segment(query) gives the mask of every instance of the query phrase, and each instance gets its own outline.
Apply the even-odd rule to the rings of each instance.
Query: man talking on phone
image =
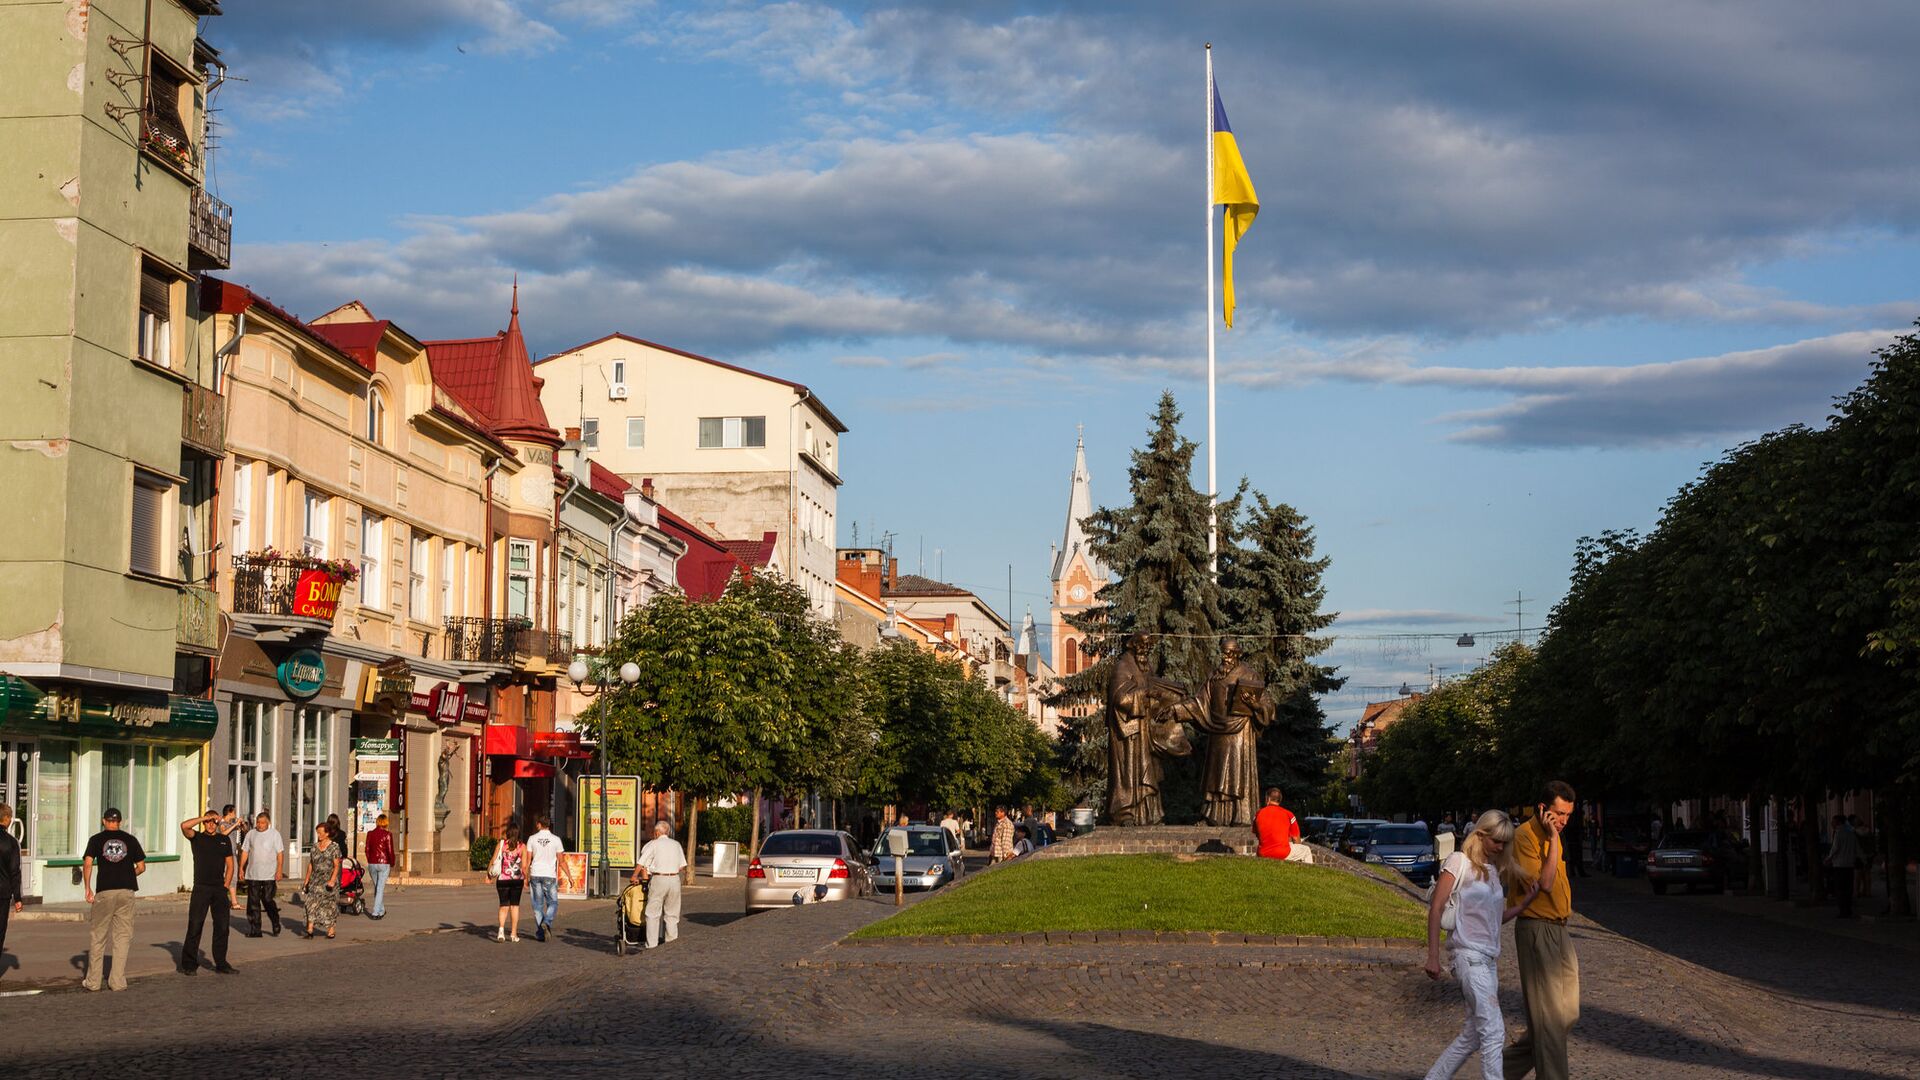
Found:
[[[1568,1038],[1580,1008],[1578,960],[1566,926],[1571,913],[1571,892],[1567,873],[1559,873],[1521,912],[1514,926],[1526,1029],[1503,1051],[1504,1078],[1516,1080],[1535,1072],[1540,1080],[1565,1080],[1568,1076]],[[1555,840],[1575,811],[1575,790],[1562,780],[1548,781],[1530,819],[1515,830],[1512,848],[1515,867],[1526,881],[1538,880],[1544,870]]]

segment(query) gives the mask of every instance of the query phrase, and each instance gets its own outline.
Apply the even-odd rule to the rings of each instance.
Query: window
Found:
[[[360,594],[362,606],[384,608],[381,593],[381,559],[384,529],[384,519],[379,515],[363,510],[361,518],[360,543]]]
[[[74,808],[73,760],[75,745],[72,741],[42,739],[37,743],[38,758],[33,783],[33,812],[35,816],[32,855],[49,857],[69,854],[76,847],[73,836]]]
[[[585,451],[597,451],[599,447],[599,422],[597,418],[583,418],[581,428],[582,447]]]
[[[232,705],[230,729],[231,738],[229,759],[230,791],[229,798],[239,812],[250,818],[261,812],[273,813],[274,766],[275,760],[273,743],[279,706],[263,702],[236,698]]]
[[[563,551],[561,556],[557,573],[556,594],[557,611],[556,616],[556,627],[569,627],[573,626],[572,611],[572,582],[575,571],[574,562],[570,555]]]
[[[626,383],[626,366],[624,360],[614,360],[612,364],[612,371],[611,384],[616,387],[623,387]]]
[[[591,613],[593,608],[589,590],[589,569],[583,563],[575,566],[572,585],[574,594],[573,607],[573,621],[570,627],[576,645],[583,648],[596,644],[591,639]]]
[[[307,554],[323,558],[327,556],[328,540],[328,496],[309,489],[304,492],[302,549]]]
[[[1079,653],[1077,642],[1069,637],[1065,644],[1065,673],[1069,675],[1077,674],[1079,668]]]
[[[210,556],[215,543],[208,538],[216,532],[214,490],[219,459],[183,449],[179,470],[185,482],[178,486],[175,528],[179,541],[177,565],[181,579],[196,583],[208,580],[212,575]]]
[[[143,266],[141,278],[137,355],[140,360],[164,368],[171,368],[172,333],[171,304],[172,281],[149,266]]]
[[[639,449],[644,448],[645,440],[645,417],[629,417],[627,421],[627,448],[632,449]]]
[[[408,617],[416,621],[426,621],[430,616],[427,606],[427,579],[430,547],[428,538],[416,532],[411,536],[409,562]]]
[[[132,488],[129,563],[130,571],[152,575],[169,575],[171,566],[169,538],[171,534],[169,506],[172,501],[174,482],[166,477],[136,469]]]
[[[278,492],[285,479],[280,471],[268,465],[265,470],[265,478],[263,506],[262,541],[262,548],[274,548],[278,541],[278,520],[277,516]]]
[[[507,615],[514,617],[531,617],[533,565],[533,542],[525,540],[510,540],[508,547],[508,570]]]
[[[766,421],[764,416],[751,417],[704,417],[699,420],[699,447],[704,448],[763,448],[766,444]]]
[[[381,393],[376,389],[369,388],[367,404],[367,419],[365,435],[367,440],[377,445],[384,444],[384,425],[386,410]]]
[[[311,706],[295,706],[294,711],[292,752],[290,758],[291,807],[291,829],[285,834],[288,843],[290,869],[298,852],[309,850],[317,824],[325,821],[332,808],[332,715],[330,710]]]
[[[251,551],[250,514],[254,464],[249,461],[237,459],[234,469],[231,501],[231,538],[228,548],[228,557]]]
[[[454,568],[458,553],[456,546],[451,543],[442,541],[441,552],[440,611],[442,618],[454,617],[457,613],[453,605],[454,581]]]

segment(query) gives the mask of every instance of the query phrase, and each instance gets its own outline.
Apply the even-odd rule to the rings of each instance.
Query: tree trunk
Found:
[[[1786,799],[1776,794],[1772,800],[1772,810],[1775,843],[1772,855],[1772,872],[1769,876],[1769,896],[1776,900],[1787,900],[1790,895],[1790,861],[1786,825]]]
[[[1910,918],[1914,915],[1913,902],[1907,888],[1906,866],[1908,859],[1907,840],[1904,826],[1908,803],[1902,785],[1894,784],[1885,788],[1884,811],[1879,826],[1883,862],[1887,878],[1888,914],[1897,918]]]
[[[761,811],[761,791],[756,788],[752,794],[752,808],[748,854],[750,860],[757,855],[760,833]]]
[[[1764,857],[1761,841],[1761,819],[1762,798],[1756,789],[1746,800],[1746,810],[1748,821],[1748,843],[1750,852],[1748,880],[1746,890],[1750,895],[1761,895],[1764,891],[1765,869],[1763,862]]]
[[[698,813],[701,800],[696,797],[689,800],[688,826],[686,851],[687,863],[685,870],[686,882],[691,885],[695,876],[695,868],[697,860]]]
[[[1808,873],[1811,902],[1817,905],[1827,900],[1827,886],[1819,843],[1819,833],[1822,815],[1818,809],[1819,801],[1816,796],[1810,794],[1802,796],[1802,848]]]

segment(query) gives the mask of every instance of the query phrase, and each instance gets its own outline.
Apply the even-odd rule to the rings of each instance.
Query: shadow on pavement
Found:
[[[1763,1056],[1705,1040],[1673,1026],[1604,1009],[1585,1007],[1575,1031],[1577,1038],[1598,1042],[1622,1053],[1655,1061],[1707,1065],[1744,1075],[1789,1078],[1793,1080],[1903,1080],[1913,1074],[1906,1071],[1870,1071],[1857,1068],[1821,1065],[1806,1061]],[[1670,1054],[1649,1053],[1649,1041],[1674,1051]],[[1809,1043],[1809,1053],[1819,1052]],[[1577,1058],[1571,1064],[1578,1068]]]

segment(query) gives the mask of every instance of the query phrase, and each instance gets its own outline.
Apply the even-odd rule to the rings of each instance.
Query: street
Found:
[[[438,1075],[523,1067],[565,1077],[639,1068],[675,1075],[754,1077],[855,1070],[903,1077],[1206,1076],[1416,1077],[1460,1022],[1458,989],[1423,978],[1415,949],[1334,943],[1279,946],[1078,941],[1007,946],[894,941],[853,946],[838,939],[893,910],[889,897],[740,916],[738,881],[690,889],[681,942],[648,955],[613,956],[609,903],[566,904],[554,943],[496,944],[485,889],[413,890],[392,906],[467,904],[467,914],[436,906],[434,929],[363,943],[364,920],[342,919],[344,944],[263,956],[256,941],[235,942],[236,977],[137,977],[126,994],[60,992],[0,1001],[0,1024],[45,1034],[9,1042],[8,1065],[45,1077],[94,1075],[109,1061],[114,1071],[188,1077],[218,1066],[281,1076],[334,1073],[343,1059]],[[1900,986],[1920,939],[1913,926],[1882,927],[1892,944],[1867,942],[1723,910],[1717,898],[1651,897],[1642,881],[1578,881],[1579,909],[1600,922],[1578,926],[1585,1006],[1573,1050],[1582,1077],[1781,1077],[1857,1080],[1911,1076],[1920,1054],[1919,992]],[[247,1009],[247,1024],[207,1026],[208,1006]],[[1517,978],[1508,962],[1501,978],[1509,1023],[1518,1011]],[[29,923],[15,937],[29,940],[44,929]]]

